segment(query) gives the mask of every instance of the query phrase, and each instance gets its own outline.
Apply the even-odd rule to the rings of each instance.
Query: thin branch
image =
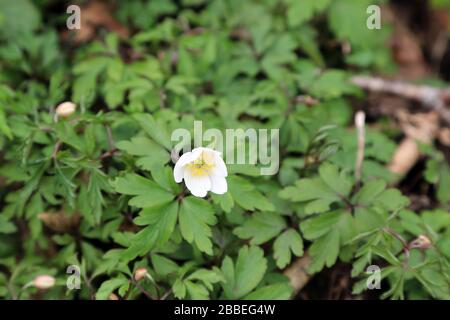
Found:
[[[110,126],[105,124],[106,131],[107,135],[108,141],[109,150],[99,156],[98,160],[100,160],[100,161],[113,156],[118,150],[115,146],[115,144]]]
[[[105,125],[106,130],[107,134],[108,140],[109,149],[111,150],[115,149],[115,145],[112,133],[112,131],[109,125]]]
[[[172,293],[172,289],[169,289],[168,291],[163,294],[163,296],[161,296],[160,300],[164,300]]]
[[[446,107],[446,103],[450,101],[450,89],[435,88],[430,86],[412,84],[400,81],[391,81],[376,77],[354,76],[351,80],[352,83],[361,88],[374,92],[383,92],[393,94],[404,97],[408,99],[414,100],[420,103],[425,107],[436,111],[443,120],[448,124],[450,124],[450,111]]]
[[[382,229],[394,237],[401,242],[403,247],[406,248],[408,248],[408,244],[404,238],[399,234],[397,233],[393,230],[390,228],[386,227]]]
[[[55,143],[54,149],[52,153],[52,159],[56,160],[57,153],[58,153],[62,146],[63,141],[59,140]]]
[[[357,132],[357,151],[355,167],[355,180],[356,190],[359,190],[360,186],[361,186],[362,168],[364,158],[365,144],[365,113],[362,111],[358,111],[355,116],[355,124]]]
[[[393,230],[387,227],[386,226],[383,230],[398,240],[402,243],[402,248],[404,252],[405,256],[403,263],[404,268],[406,268],[407,267],[409,263],[410,253],[410,246],[402,236]]]
[[[176,163],[179,159],[180,157],[179,152],[182,150],[178,150],[174,148],[174,149],[171,150],[171,159],[173,163]]]
[[[312,106],[320,103],[320,101],[308,95],[299,95],[294,98],[294,102],[300,104],[305,104],[308,106]]]
[[[136,281],[133,280],[133,282],[140,291],[149,299],[154,300],[158,300],[154,297],[147,291]]]
[[[98,160],[100,160],[100,161],[110,157],[114,156],[114,154],[119,150],[116,148],[109,150],[104,153],[103,154],[99,156]]]

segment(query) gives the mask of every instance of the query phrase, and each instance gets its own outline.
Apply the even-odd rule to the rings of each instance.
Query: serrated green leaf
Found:
[[[288,300],[292,296],[293,290],[289,283],[277,283],[275,284],[269,285],[258,289],[251,293],[247,295],[242,299],[246,300]]]
[[[274,248],[274,257],[279,268],[282,269],[290,263],[291,259],[291,251],[295,256],[299,257],[303,255],[303,242],[301,237],[299,233],[293,229],[289,229],[284,232],[275,240],[273,248]]]
[[[339,231],[335,227],[326,234],[314,241],[314,243],[309,247],[309,252],[312,258],[312,262],[308,270],[308,271],[313,273],[322,270],[324,266],[331,267],[335,263],[339,253],[340,241]]]
[[[276,236],[285,228],[286,224],[283,218],[275,213],[271,213],[264,212],[260,213],[255,213],[247,220],[240,226],[235,229],[234,232],[237,236],[243,239],[251,239],[249,243],[258,245],[268,241]]]
[[[269,202],[267,198],[260,192],[256,189],[254,185],[244,178],[237,176],[228,177],[229,190],[235,202],[244,209],[252,211],[258,209],[264,211],[272,211],[276,209],[273,204]]]
[[[136,224],[141,225],[148,225],[140,231],[132,238],[130,247],[125,250],[122,257],[123,259],[128,261],[133,259],[137,256],[141,256],[149,252],[153,248],[164,245],[170,238],[174,230],[178,214],[178,202],[174,202],[164,205],[151,207],[143,209],[135,220]]]
[[[139,123],[143,130],[155,141],[168,150],[171,150],[171,146],[169,134],[166,132],[165,128],[158,124],[152,115],[148,114],[134,114],[133,116],[135,120]]]
[[[128,195],[133,195],[129,202],[130,205],[142,208],[156,206],[170,202],[174,197],[174,195],[158,186],[155,182],[136,174],[128,174],[123,177],[118,177],[113,183],[116,192]]]
[[[211,238],[212,234],[210,226],[216,224],[217,220],[212,207],[207,201],[190,196],[185,198],[182,202],[179,215],[179,221],[181,233],[184,239],[190,243],[194,243],[199,250],[212,256],[212,245]]]
[[[222,284],[226,297],[230,299],[238,299],[246,295],[256,287],[262,279],[267,268],[267,262],[264,256],[264,252],[259,247],[253,246],[252,247],[244,246],[239,251],[238,257],[234,265],[232,261],[228,256],[224,260],[221,268],[227,282]]]
[[[124,277],[117,277],[103,282],[96,293],[96,299],[99,300],[107,300],[110,294],[115,290],[125,284],[128,283],[129,280]]]
[[[341,213],[340,211],[333,211],[318,215],[320,216],[310,218],[301,223],[300,226],[301,229],[305,238],[309,240],[312,240],[320,237],[327,233],[339,220]]]

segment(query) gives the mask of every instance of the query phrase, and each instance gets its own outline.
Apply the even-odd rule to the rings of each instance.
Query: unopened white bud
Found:
[[[55,278],[49,275],[39,275],[33,280],[33,284],[36,288],[41,289],[47,289],[53,287],[55,284]]]
[[[411,242],[410,247],[413,248],[427,249],[431,246],[431,242],[429,238],[424,235],[421,235],[413,241]]]
[[[64,102],[60,104],[59,104],[56,109],[56,114],[59,118],[60,117],[66,118],[70,116],[75,112],[76,108],[76,104],[75,104],[71,102]]]
[[[140,268],[136,270],[134,274],[134,278],[136,281],[140,281],[142,279],[147,276],[148,272],[146,268]]]
[[[108,300],[119,300],[119,298],[116,294],[112,293],[108,296]]]

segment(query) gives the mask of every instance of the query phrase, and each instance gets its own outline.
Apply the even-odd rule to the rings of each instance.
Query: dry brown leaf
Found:
[[[307,269],[311,263],[311,258],[308,253],[304,253],[306,254],[300,258],[296,259],[289,267],[285,269],[284,273],[290,280],[291,285],[295,293],[299,292],[307,283],[311,279],[311,275],[307,273]]]
[[[391,161],[387,167],[390,171],[398,175],[398,178],[400,178],[410,171],[420,158],[421,154],[419,148],[418,141],[429,144],[437,136],[439,125],[439,117],[436,112],[412,114],[412,115],[405,112],[399,112],[397,115],[400,121],[400,125],[406,136],[397,148]]]
[[[129,30],[119,22],[111,15],[113,8],[109,2],[96,0],[94,1],[90,1],[81,7],[81,28],[78,30],[73,30],[65,31],[63,35],[64,38],[68,38],[73,36],[73,41],[77,43],[87,42],[95,38],[98,28],[104,28],[119,35],[120,38],[125,39],[129,37]]]
[[[439,128],[439,116],[436,112],[432,111],[427,113],[419,113],[415,114],[399,113],[400,125],[405,134],[409,137],[424,143],[430,143],[436,136],[438,132]]]
[[[443,128],[439,130],[438,137],[439,142],[446,146],[449,146],[450,148],[450,129],[448,128]]]
[[[55,232],[60,233],[65,233],[70,231],[77,227],[79,224],[81,217],[78,213],[76,213],[69,215],[64,212],[63,210],[56,212],[45,212],[38,214],[38,218],[43,222],[46,227]]]
[[[419,147],[415,139],[408,137],[401,142],[397,148],[391,161],[387,167],[391,172],[402,176],[408,172],[416,163],[420,156],[420,152]]]
[[[393,33],[390,40],[390,44],[393,56],[399,67],[399,74],[401,78],[408,79],[420,79],[427,75],[430,71],[425,61],[422,51],[421,44],[415,34],[410,31],[407,25],[407,22],[400,18],[399,12],[392,13]]]

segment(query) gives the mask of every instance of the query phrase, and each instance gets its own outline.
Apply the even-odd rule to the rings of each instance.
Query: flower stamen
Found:
[[[208,175],[211,170],[215,167],[213,157],[209,154],[202,152],[198,158],[185,166],[190,170],[192,175],[195,176],[201,176]]]

